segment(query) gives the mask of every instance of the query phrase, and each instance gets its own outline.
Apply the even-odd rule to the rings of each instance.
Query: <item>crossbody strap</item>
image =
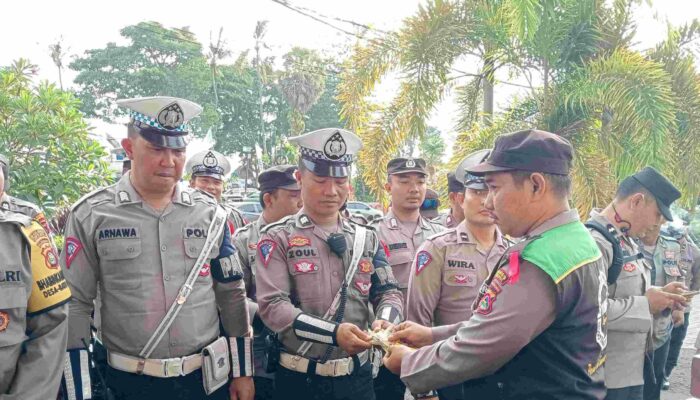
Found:
[[[350,281],[357,270],[358,265],[363,252],[367,231],[365,227],[356,224],[356,229],[354,237],[353,250],[352,258],[346,272],[345,279],[341,287],[336,294],[331,305],[322,318],[327,320],[335,314],[340,304],[343,285],[346,285]],[[297,353],[300,356],[304,356],[312,346],[312,342],[304,342],[300,347]]]
[[[217,206],[215,215],[209,226],[207,236],[203,248],[198,257],[186,280],[179,290],[178,294],[160,323],[139,354],[139,357],[146,359],[150,356],[162,339],[165,333],[172,324],[192,291],[193,286],[200,272],[209,258],[209,254],[226,226],[227,213],[222,207]]]

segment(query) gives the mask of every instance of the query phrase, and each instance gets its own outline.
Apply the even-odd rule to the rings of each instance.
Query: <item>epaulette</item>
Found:
[[[667,236],[663,234],[658,235],[664,240],[667,241],[671,242],[675,242],[679,244],[681,243],[676,238],[671,236]]]
[[[11,196],[8,195],[11,204],[16,205],[16,206],[29,208],[33,210],[37,213],[41,212],[41,209],[36,205],[34,203]]]
[[[71,214],[75,214],[79,221],[83,221],[90,213],[94,207],[114,200],[114,194],[112,190],[117,186],[115,185],[109,186],[97,189],[85,195],[72,205],[70,210]],[[85,203],[89,204],[90,207],[79,207]]]
[[[431,241],[445,235],[450,233],[454,233],[456,231],[456,227],[452,227],[454,228],[448,228],[439,232],[433,234],[427,237],[426,240],[430,240]]]
[[[182,190],[190,192],[192,200],[196,202],[204,203],[210,205],[218,205],[218,203],[213,195],[204,191],[197,189],[187,188]]]
[[[280,227],[287,224],[289,221],[295,217],[295,214],[293,214],[283,218],[278,221],[269,224],[265,226],[261,229],[261,233],[266,233],[272,229],[278,227]]]
[[[27,226],[31,223],[31,218],[24,214],[16,211],[4,209],[0,209],[0,222],[12,223]]]

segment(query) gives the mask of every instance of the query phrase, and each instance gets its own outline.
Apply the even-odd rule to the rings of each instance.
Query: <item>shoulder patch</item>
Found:
[[[210,194],[201,190],[197,189],[188,188],[184,189],[182,193],[189,193],[191,198],[193,202],[204,203],[210,205],[218,205],[216,199]]]
[[[90,215],[93,207],[110,202],[114,199],[114,190],[116,185],[109,186],[97,189],[85,195],[73,204],[70,209],[71,213],[75,215],[77,219],[81,222]]]
[[[416,258],[416,276],[420,274],[431,262],[432,260],[432,256],[426,251],[422,250],[417,253]]]

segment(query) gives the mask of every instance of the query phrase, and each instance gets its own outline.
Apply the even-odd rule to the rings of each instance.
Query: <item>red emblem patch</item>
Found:
[[[198,276],[205,277],[210,275],[210,265],[208,264],[204,264],[204,265],[200,271]]]
[[[359,281],[355,281],[355,287],[364,295],[368,294],[371,287],[371,282]]]
[[[231,235],[233,235],[235,231],[235,227],[231,220],[227,221],[228,228]]]
[[[6,330],[8,326],[10,321],[8,312],[0,311],[0,332],[2,332]]]
[[[305,261],[300,261],[302,262],[299,262],[294,265],[295,271],[299,272],[300,273],[308,273],[313,272],[318,270],[318,267],[313,263]]]
[[[476,312],[483,315],[488,315],[492,311],[493,305],[496,299],[496,294],[489,289],[483,296],[480,300],[477,307]]]
[[[498,295],[502,290],[505,285],[514,283],[512,276],[509,276],[502,268],[497,271],[484,295],[480,298],[477,306],[475,312],[484,315],[490,314],[493,308],[493,305],[496,300]]]
[[[464,284],[468,284],[470,286],[474,286],[476,282],[474,276],[470,274],[471,275],[463,274],[457,274],[453,276],[453,279],[454,283],[462,285]]]
[[[632,263],[628,263],[624,265],[623,269],[627,272],[632,272],[636,270],[636,265]]]
[[[51,233],[51,230],[48,224],[44,214],[43,212],[39,212],[33,219],[43,227],[47,233]]]
[[[277,246],[276,242],[269,239],[266,239],[259,242],[257,246],[257,249],[261,257],[264,266],[267,267],[273,251]]]
[[[360,273],[366,274],[370,273],[372,269],[372,265],[369,261],[365,260],[361,260],[358,267]]]
[[[387,257],[387,259],[390,255],[390,252],[388,247],[385,242],[380,240],[380,243],[384,250]]]
[[[48,268],[53,269],[57,269],[59,266],[58,261],[58,257],[53,249],[54,248],[48,248],[42,250],[45,260],[45,264]]]
[[[288,242],[288,246],[291,247],[298,247],[309,246],[311,243],[310,239],[306,237],[297,235],[290,238]]]
[[[71,237],[65,239],[66,264],[66,268],[69,269],[73,261],[79,252],[82,248],[81,242],[77,238]]]

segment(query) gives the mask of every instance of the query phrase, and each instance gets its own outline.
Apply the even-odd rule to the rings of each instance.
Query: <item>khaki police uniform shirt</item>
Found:
[[[541,334],[554,322],[557,315],[556,292],[554,283],[546,272],[527,261],[521,260],[518,283],[502,285],[492,309],[487,314],[475,313],[469,320],[455,324],[432,328],[434,345],[421,348],[405,356],[402,361],[401,370],[401,378],[411,392],[420,393],[464,381],[491,375],[511,360],[527,345]],[[560,214],[547,221],[528,234],[532,238],[545,231],[579,219],[575,209]],[[525,242],[521,242],[508,249],[508,251],[522,250]]]
[[[380,240],[386,247],[388,255],[388,259],[403,295],[406,299],[412,262],[416,254],[416,249],[429,237],[444,230],[445,228],[431,221],[420,216],[414,231],[410,231],[395,216],[391,208],[388,213],[382,218],[373,221],[371,226],[376,229]]]
[[[40,400],[56,398],[63,369],[64,352],[68,330],[68,309],[67,298],[70,294],[63,279],[56,254],[49,254],[50,240],[45,234],[36,241],[41,244],[39,257],[33,258],[29,242],[22,232],[20,226],[30,227],[29,217],[0,208],[0,396],[4,400]],[[33,303],[38,295],[41,303]],[[34,228],[44,231],[36,223]],[[42,233],[35,230],[32,235]]]
[[[257,220],[237,230],[232,239],[234,247],[236,247],[238,256],[244,273],[244,278],[247,295],[249,302],[249,309],[251,317],[257,312],[255,276],[255,265],[257,244],[260,238],[262,228],[266,226],[266,222],[261,214]]]
[[[642,259],[637,259],[624,263],[616,283],[608,286],[608,332],[607,355],[605,370],[605,380],[607,388],[616,389],[644,384],[643,371],[645,354],[648,343],[651,339],[652,318],[645,292],[651,286],[649,282],[650,278],[649,271]],[[612,245],[601,234],[596,231],[589,229],[601,252],[604,262],[609,268],[613,259]],[[626,257],[630,257],[640,254],[636,243],[616,230],[616,235],[621,238],[620,244]],[[600,210],[595,210],[590,213],[591,219],[599,223],[604,227],[612,223],[600,214]]]
[[[237,230],[243,228],[247,222],[239,211],[231,207],[224,205],[221,206],[226,210],[228,215],[227,222],[228,228],[231,235],[234,235]]]
[[[434,222],[448,229],[454,228],[461,222],[452,216],[452,210],[450,210],[450,211],[444,214],[442,214],[436,218],[432,220]]]
[[[509,245],[496,228],[496,240],[490,249],[481,248],[464,221],[455,228],[441,232],[430,237],[420,246],[412,264],[408,292],[406,310],[406,319],[427,326],[450,325],[470,319],[473,310],[465,305],[471,305],[476,298],[482,282],[488,277],[495,265]]]
[[[264,229],[257,247],[256,270],[257,297],[260,317],[271,330],[279,333],[279,338],[286,352],[295,354],[303,342],[294,333],[290,326],[301,312],[320,317],[324,316],[343,283],[346,271],[342,260],[331,251],[327,243],[328,233],[314,224],[303,209],[296,214],[269,225]],[[374,231],[368,230],[363,254],[356,272],[348,283],[347,304],[342,322],[352,323],[364,330],[370,328],[370,302],[380,316],[385,307],[391,307],[403,315],[403,298],[398,289],[376,290],[390,282],[395,282],[390,266],[372,264],[376,251],[383,251]],[[339,232],[344,235],[347,245],[346,256],[348,260],[354,244],[355,224],[339,216]],[[326,352],[327,344],[313,344],[304,357],[319,358]],[[329,359],[344,358],[348,356],[340,347],[334,347]]]
[[[681,262],[680,260],[681,271],[683,275],[686,286],[691,291],[695,291],[700,290],[700,249],[687,238],[680,241],[681,249]],[[689,313],[691,310],[691,301],[685,309],[685,313]]]
[[[70,308],[70,326],[68,349],[84,348],[81,339],[88,341],[90,337],[90,317],[98,288],[101,296],[101,338],[107,350],[133,356],[138,355],[174,301],[203,248],[208,228],[218,206],[213,198],[197,190],[176,186],[171,202],[161,214],[143,202],[131,183],[129,172],[115,185],[91,193],[74,205],[68,220],[61,262],[74,295]],[[149,358],[159,359],[187,356],[196,353],[220,336],[219,325],[220,318],[227,335],[233,338],[247,335],[249,323],[245,299],[245,288],[242,278],[224,284],[212,278],[220,271],[212,268],[210,260],[199,274],[192,292],[175,320]],[[222,238],[216,240],[208,257],[217,259],[222,248],[222,240],[229,234],[225,231]],[[227,267],[221,276],[231,276],[231,262],[220,262]],[[239,270],[238,259],[234,254],[235,263]]]

